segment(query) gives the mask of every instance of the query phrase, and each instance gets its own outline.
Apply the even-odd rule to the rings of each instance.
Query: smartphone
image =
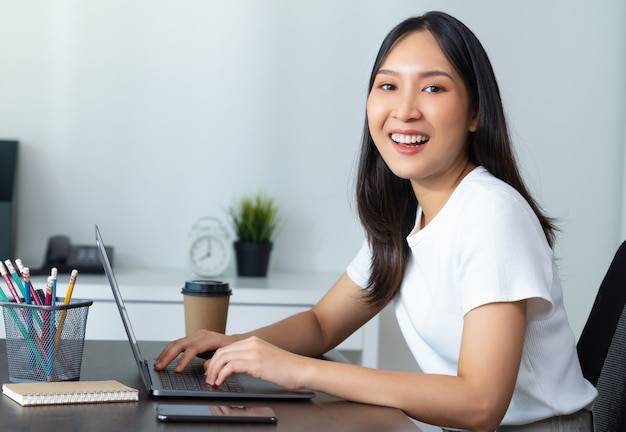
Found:
[[[157,417],[160,421],[169,422],[203,422],[226,423],[257,423],[272,424],[277,423],[277,418],[272,408],[268,407],[247,406],[226,404],[218,405],[160,404],[157,408]]]

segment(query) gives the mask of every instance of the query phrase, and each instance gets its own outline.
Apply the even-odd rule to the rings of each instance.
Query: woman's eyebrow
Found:
[[[441,70],[437,69],[435,70],[431,70],[420,72],[418,75],[422,78],[427,78],[443,76],[448,78],[454,80],[453,76],[448,72]],[[387,69],[380,69],[377,73],[377,75],[381,75],[398,76],[401,74],[395,70]]]

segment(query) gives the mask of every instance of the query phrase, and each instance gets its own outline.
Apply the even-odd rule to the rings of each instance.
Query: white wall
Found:
[[[500,83],[518,153],[532,189],[551,215],[560,218],[562,230],[557,247],[568,309],[576,334],[581,330],[598,285],[619,242],[626,236],[624,188],[626,96],[626,7],[623,0],[438,1],[388,0],[259,1],[171,0],[0,0],[0,136],[21,140],[18,186],[17,255],[34,267],[42,262],[46,237],[58,233],[68,233],[76,243],[93,243],[93,223],[100,224],[106,241],[115,246],[117,262],[135,266],[183,267],[188,232],[195,219],[208,214],[223,218],[234,196],[263,188],[277,197],[283,207],[285,222],[274,248],[273,269],[343,271],[362,240],[352,200],[356,154],[362,126],[367,79],[378,46],[386,32],[402,18],[435,8],[450,12],[465,21],[484,43],[491,56]]]

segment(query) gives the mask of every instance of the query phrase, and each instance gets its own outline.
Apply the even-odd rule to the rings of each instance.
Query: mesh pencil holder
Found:
[[[81,367],[88,311],[93,302],[89,300],[73,300],[67,305],[48,306],[30,305],[22,303],[1,303],[5,323],[9,378],[10,382],[31,382],[79,380]],[[59,299],[61,304],[64,299]]]

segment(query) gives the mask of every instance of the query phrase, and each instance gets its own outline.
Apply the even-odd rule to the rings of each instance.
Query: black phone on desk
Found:
[[[38,269],[30,269],[31,275],[39,275],[50,274],[50,270],[55,266],[59,273],[70,273],[73,269],[77,269],[81,274],[104,274],[104,269],[99,254],[98,249],[96,245],[72,245],[69,237],[64,235],[56,235],[49,238],[46,249],[44,265]],[[112,259],[113,251],[113,247],[107,247],[110,259]]]
[[[169,422],[200,422],[223,423],[253,423],[272,424],[277,423],[277,418],[272,408],[268,407],[247,406],[227,404],[218,405],[214,404],[204,404],[200,405],[190,404],[160,404],[157,408],[157,417],[160,421]]]

